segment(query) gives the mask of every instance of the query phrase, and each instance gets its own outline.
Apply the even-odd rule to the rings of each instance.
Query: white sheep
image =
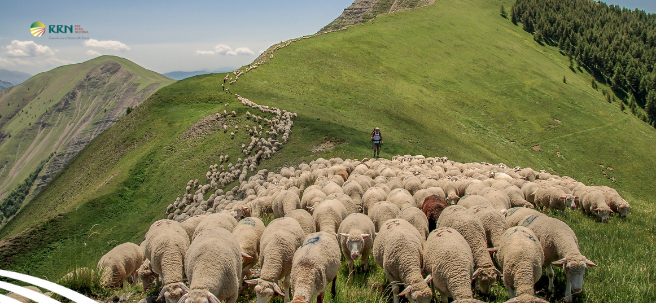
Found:
[[[118,245],[101,257],[97,265],[101,272],[101,283],[106,286],[122,286],[125,279],[131,277],[132,282],[136,281],[137,273],[145,258],[143,250],[138,245],[128,242]]]
[[[532,215],[545,215],[536,210],[522,207],[516,207],[508,210],[505,214],[506,221],[509,227],[513,227],[518,225],[525,217]]]
[[[328,232],[332,234],[336,234],[338,230],[339,226],[343,220],[348,214],[347,210],[341,202],[337,200],[327,200],[320,202],[317,206],[312,209],[312,216],[315,222],[317,232],[318,231],[323,231]]]
[[[485,231],[481,221],[472,211],[462,206],[454,205],[444,209],[437,220],[437,228],[444,227],[451,227],[458,231],[467,241],[471,248],[476,269],[480,271],[477,280],[481,288],[482,294],[488,294],[492,284],[501,273],[495,268],[488,251]]]
[[[250,257],[244,258],[242,266],[241,274],[239,277],[239,284],[240,286],[244,276],[251,278],[251,268],[256,264],[259,257],[259,248],[260,240],[265,228],[264,223],[259,218],[253,217],[248,217],[239,221],[238,223],[232,232],[236,239],[239,245],[239,247],[242,253]]]
[[[209,302],[215,303],[221,301],[229,303],[236,302],[239,292],[239,278],[242,271],[242,258],[251,258],[241,252],[236,237],[229,231],[220,227],[204,229],[196,235],[196,237],[189,247],[185,259],[185,270],[190,286],[190,291],[177,302],[182,303]]]
[[[606,222],[609,216],[612,211],[610,207],[606,204],[606,200],[604,194],[600,190],[594,190],[585,195],[581,202],[580,206],[586,214],[593,214],[602,222]]]
[[[562,210],[564,216],[567,208],[573,209],[577,206],[574,201],[576,197],[570,194],[566,194],[561,188],[553,187],[545,187],[537,190],[535,194],[535,201],[536,207],[542,207],[551,209]]]
[[[413,302],[428,303],[432,297],[432,293],[427,284],[431,277],[422,278],[422,254],[423,246],[421,241],[422,237],[413,225],[402,219],[395,218],[388,220],[382,225],[379,233],[374,242],[373,252],[376,263],[383,269],[388,280],[392,285],[393,296],[395,303],[399,303],[399,296],[405,296]],[[403,283],[406,287],[400,294],[398,283]]]
[[[285,297],[285,302],[289,301],[290,274],[293,260],[294,252],[303,244],[304,236],[303,230],[298,222],[292,218],[284,217],[273,220],[269,223],[261,237],[259,263],[261,267],[260,278],[245,281],[249,284],[254,285],[258,303],[268,303],[275,293]],[[283,285],[284,293],[278,285],[278,281],[284,278],[285,280]]]
[[[166,299],[166,303],[177,303],[180,298],[189,290],[183,282],[184,271],[183,264],[186,253],[190,243],[187,233],[177,221],[167,220],[158,220],[151,225],[145,236],[145,240],[141,243],[141,247],[144,251],[146,258],[150,261],[153,271],[159,275],[163,285],[157,300]]]
[[[425,240],[429,233],[428,220],[426,214],[420,209],[413,206],[403,208],[396,217],[403,219],[407,221],[415,227],[420,233]]]
[[[311,302],[318,297],[317,301],[322,302],[327,284],[332,281],[331,295],[334,299],[336,292],[336,284],[337,276],[340,265],[340,249],[336,239],[332,234],[320,231],[306,236],[304,244],[295,252],[291,272],[291,285],[294,291],[292,303],[307,303]]]
[[[368,214],[369,210],[374,204],[378,202],[383,201],[387,198],[387,194],[383,188],[377,187],[371,187],[362,195],[362,206],[364,214]]]
[[[503,271],[503,278],[504,284],[511,298],[518,296],[517,301],[523,302],[546,303],[547,301],[540,299],[534,298],[534,285],[540,278],[542,274],[542,265],[544,261],[544,254],[540,243],[537,237],[530,229],[521,226],[518,226],[507,229],[501,237],[496,256],[497,260]]]
[[[544,261],[543,266],[547,267],[547,274],[549,278],[549,290],[553,291],[553,285],[554,273],[552,265],[562,265],[567,278],[565,294],[564,300],[572,302],[572,292],[577,293],[582,292],[583,279],[583,275],[587,267],[596,266],[596,264],[586,258],[580,252],[576,235],[568,225],[560,220],[543,215],[530,215],[522,220],[519,225],[531,229],[539,239],[544,252]]]
[[[274,216],[277,218],[284,217],[286,213],[287,213],[293,210],[301,208],[301,202],[299,197],[297,193],[293,191],[287,190],[282,190],[273,198],[272,205]]]
[[[396,205],[390,202],[385,201],[381,201],[374,204],[371,208],[368,215],[374,224],[376,232],[379,232],[381,225],[386,221],[397,217],[400,210]]]
[[[487,206],[475,206],[470,208],[479,218],[484,227],[488,245],[488,247],[497,247],[503,234],[509,227],[507,222],[505,216],[495,209],[491,207]]]
[[[191,242],[193,242],[198,233],[204,229],[208,229],[217,227],[221,227],[227,229],[228,231],[232,231],[238,223],[236,219],[230,214],[226,213],[217,213],[210,215],[206,216],[197,226],[191,239]]]
[[[361,265],[363,265],[365,272],[368,268],[368,264],[369,256],[373,247],[373,242],[375,230],[375,226],[368,216],[360,213],[354,213],[346,217],[342,222],[338,230],[340,238],[340,242],[343,254],[348,264],[349,271],[353,270],[355,260],[362,256]]]
[[[189,239],[192,239],[193,235],[194,232],[199,223],[207,216],[203,215],[200,215],[198,216],[194,216],[185,220],[185,221],[181,222],[180,224],[187,233],[189,237]]]
[[[297,209],[287,213],[284,217],[289,217],[293,218],[298,221],[303,230],[306,235],[316,232],[316,224],[311,214],[307,211],[303,209]]]

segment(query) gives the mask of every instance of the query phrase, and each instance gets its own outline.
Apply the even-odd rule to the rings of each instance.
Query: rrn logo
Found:
[[[48,28],[48,32],[51,33],[73,33],[73,25],[49,25]]]

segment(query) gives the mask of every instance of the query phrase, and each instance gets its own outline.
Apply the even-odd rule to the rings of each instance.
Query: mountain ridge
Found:
[[[14,86],[22,83],[33,76],[27,73],[15,71],[12,71],[4,69],[0,69],[0,80],[11,83],[13,87]]]

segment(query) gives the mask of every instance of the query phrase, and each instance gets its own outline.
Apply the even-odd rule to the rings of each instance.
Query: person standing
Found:
[[[371,134],[371,139],[373,147],[374,153],[373,157],[378,157],[380,152],[380,148],[383,143],[382,133],[380,131],[379,127],[375,127],[374,131]]]

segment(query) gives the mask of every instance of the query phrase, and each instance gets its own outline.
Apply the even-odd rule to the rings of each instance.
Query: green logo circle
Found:
[[[30,30],[32,35],[36,37],[40,37],[44,34],[46,29],[45,25],[41,22],[37,21],[37,22],[32,23],[31,28]]]

